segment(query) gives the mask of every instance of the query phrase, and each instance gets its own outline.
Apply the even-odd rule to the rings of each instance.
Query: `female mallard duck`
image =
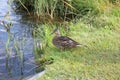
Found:
[[[55,46],[61,48],[62,51],[67,48],[72,48],[77,46],[81,46],[83,44],[81,44],[66,36],[61,36],[60,33],[59,29],[57,29],[59,28],[55,29],[53,33],[55,33],[55,36],[52,41]]]

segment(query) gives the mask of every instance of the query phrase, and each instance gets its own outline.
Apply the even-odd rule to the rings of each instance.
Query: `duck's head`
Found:
[[[60,32],[58,28],[56,28],[52,33],[53,35],[53,32],[56,36],[60,36]]]

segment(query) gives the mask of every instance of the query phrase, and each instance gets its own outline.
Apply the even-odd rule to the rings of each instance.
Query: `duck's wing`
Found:
[[[79,43],[70,38],[66,36],[60,36],[58,39],[61,44],[61,46],[68,47],[74,47],[81,44],[79,44]]]

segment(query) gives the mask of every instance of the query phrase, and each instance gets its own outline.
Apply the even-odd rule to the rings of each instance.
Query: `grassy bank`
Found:
[[[55,47],[52,43],[52,41],[51,41],[54,35],[50,35],[50,34],[56,26],[55,25],[45,24],[37,28],[38,33],[37,35],[41,36],[41,28],[44,27],[44,38],[43,43],[44,45],[42,49],[44,54],[43,53],[42,58],[46,59],[50,59],[50,58],[54,59],[53,63],[49,65],[45,65],[46,73],[41,77],[37,79],[40,80],[118,80],[120,79],[119,75],[120,75],[120,32],[120,25],[119,27],[120,21],[120,13],[119,6],[113,6],[113,7],[109,12],[103,13],[97,16],[86,15],[86,16],[80,19],[76,20],[75,19],[76,23],[70,22],[68,24],[69,28],[68,32],[64,26],[57,26],[59,27],[62,34],[62,35],[66,35],[79,42],[87,45],[89,47],[79,47],[71,49],[68,49],[62,52],[60,49]]]

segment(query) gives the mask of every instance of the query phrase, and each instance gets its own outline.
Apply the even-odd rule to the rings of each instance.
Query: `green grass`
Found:
[[[88,48],[84,47],[79,47],[71,49],[67,49],[66,51],[62,52],[57,48],[53,45],[52,46],[51,40],[53,36],[49,35],[47,35],[47,39],[50,39],[48,40],[49,48],[47,45],[45,48],[45,52],[44,56],[46,59],[50,57],[54,59],[54,63],[50,65],[46,65],[46,73],[40,78],[37,80],[55,80],[53,79],[60,80],[100,80],[118,80],[120,79],[119,75],[120,75],[120,53],[120,40],[119,31],[114,30],[114,28],[110,29],[108,28],[110,27],[95,28],[91,26],[89,26],[85,24],[80,21],[76,24],[71,24],[70,27],[71,31],[70,31],[68,36],[81,43],[89,45],[88,46]],[[73,29],[72,29],[73,27],[77,27]],[[63,31],[64,33],[64,30],[60,30]]]
[[[36,80],[118,80],[120,79],[119,75],[120,75],[120,32],[120,25],[119,27],[120,21],[120,12],[117,6],[115,9],[111,9],[111,11],[102,14],[98,16],[93,17],[88,15],[79,20],[78,19],[76,23],[73,24],[71,21],[68,25],[70,30],[68,31],[62,26],[57,26],[59,27],[62,34],[62,35],[66,35],[79,42],[87,45],[89,47],[83,47],[85,46],[69,49],[64,50],[66,51],[61,51],[60,49],[55,47],[52,43],[52,39],[54,35],[50,35],[50,34],[53,30],[55,27],[55,25],[53,25],[45,24],[37,28],[39,29],[35,30],[38,32],[37,34],[41,40],[40,34],[41,35],[43,35],[43,34],[39,33],[41,32],[41,28],[43,27],[44,34],[44,37],[43,41],[40,42],[44,44],[43,50],[44,48],[44,52],[42,57],[44,57],[44,59],[50,59],[50,58],[54,59],[53,63],[49,65],[45,65],[46,73],[41,77]],[[40,53],[39,51],[38,54]]]

